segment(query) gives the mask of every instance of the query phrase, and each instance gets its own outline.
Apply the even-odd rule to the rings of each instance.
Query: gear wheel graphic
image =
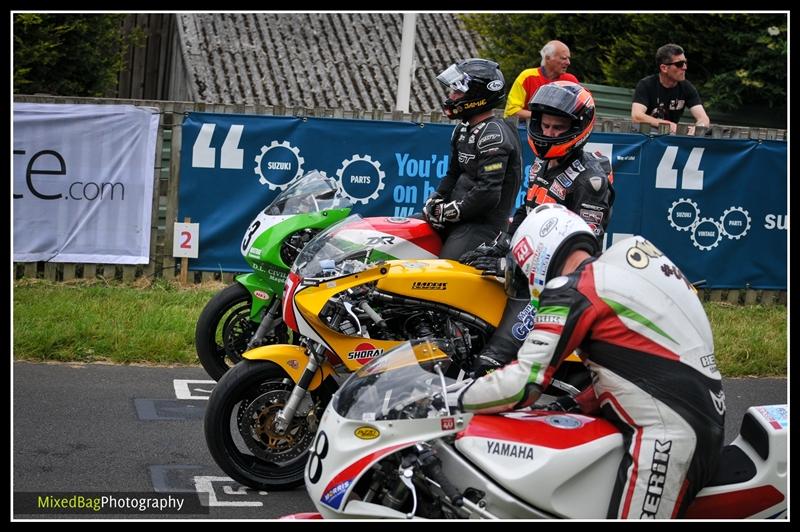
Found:
[[[722,239],[723,231],[718,221],[708,217],[700,219],[693,227],[691,236],[692,244],[701,250],[706,251],[716,247]],[[714,242],[706,245],[700,244],[697,239],[697,230],[707,223],[713,224],[716,230],[717,235]]]
[[[349,159],[342,160],[342,166],[336,172],[339,181],[340,189],[343,195],[347,197],[354,203],[366,204],[371,200],[378,199],[379,193],[385,186],[384,182],[385,172],[381,170],[381,165],[379,161],[373,161],[369,154],[362,156],[356,154]],[[343,175],[348,166],[359,161],[363,161],[374,167],[378,175],[378,184],[373,193],[365,197],[356,197],[349,193],[344,186],[343,181]]]
[[[751,219],[747,210],[741,207],[732,206],[724,211],[720,219],[720,225],[723,233],[730,239],[738,240],[747,234],[751,226]],[[729,214],[736,212],[743,214],[746,221],[746,224],[743,230],[737,234],[730,234],[725,228],[726,226],[725,221]]]
[[[690,231],[699,223],[700,215],[700,210],[698,204],[690,199],[686,198],[680,198],[672,203],[671,207],[668,210],[668,214],[667,218],[671,226],[678,231]],[[673,212],[678,205],[691,205],[695,212],[694,221],[690,224],[685,226],[681,226],[675,223],[673,219]]]
[[[260,184],[269,186],[270,190],[284,190],[296,179],[301,176],[304,162],[304,158],[299,155],[299,148],[291,146],[288,141],[283,141],[279,142],[273,140],[269,146],[262,146],[260,154],[255,157],[255,167],[254,171],[259,177]],[[272,183],[264,175],[261,170],[261,163],[266,153],[275,148],[285,148],[291,151],[297,159],[297,170],[294,176],[285,183],[281,184]]]

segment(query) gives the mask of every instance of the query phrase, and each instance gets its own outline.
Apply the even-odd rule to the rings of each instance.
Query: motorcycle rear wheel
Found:
[[[288,399],[294,384],[287,374],[276,364],[266,361],[243,360],[226,373],[217,384],[209,400],[204,422],[205,437],[211,455],[224,472],[241,484],[259,490],[290,490],[302,484],[307,457],[317,426],[315,420],[319,418],[333,393],[330,383],[325,383],[312,394],[313,402],[306,415],[298,414],[283,434],[277,434],[272,428],[273,417]]]
[[[242,284],[236,282],[221,290],[206,304],[197,322],[195,334],[195,345],[199,360],[210,377],[217,381],[233,365],[242,360],[241,356],[247,349],[247,345],[257,330],[258,324],[249,318],[252,305],[252,296]],[[262,345],[287,342],[288,338],[286,325],[281,323],[264,337]]]

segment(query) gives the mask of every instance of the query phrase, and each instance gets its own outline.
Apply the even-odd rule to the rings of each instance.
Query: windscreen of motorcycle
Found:
[[[341,417],[363,421],[441,417],[450,416],[444,401],[446,394],[445,388],[456,383],[455,379],[444,376],[452,360],[455,350],[449,341],[441,339],[418,339],[405,342],[377,357],[351,375],[334,396],[331,406]]]
[[[326,210],[349,208],[352,206],[350,200],[341,194],[337,181],[326,176],[322,172],[312,171],[295,180],[252,220],[242,239],[240,250],[243,256],[247,259],[251,249],[262,234],[281,223],[299,214],[319,212]],[[260,255],[260,250],[256,250],[256,260]]]
[[[361,215],[353,214],[326,229],[318,234],[310,241],[306,245],[298,255],[291,269],[295,273],[302,279],[309,278],[328,278],[351,274],[366,269],[369,260],[371,249],[362,242],[352,238],[341,231],[344,226],[362,219]]]
[[[314,170],[296,179],[270,203],[262,213],[270,216],[291,215],[352,207],[350,200],[341,193],[336,180],[328,177],[321,172]]]

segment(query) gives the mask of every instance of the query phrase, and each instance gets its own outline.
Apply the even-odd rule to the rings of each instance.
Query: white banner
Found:
[[[125,105],[86,105],[14,103],[13,130],[13,239],[14,261],[23,262],[45,261],[120,264],[147,264],[149,259],[156,140],[159,120],[158,109]]]

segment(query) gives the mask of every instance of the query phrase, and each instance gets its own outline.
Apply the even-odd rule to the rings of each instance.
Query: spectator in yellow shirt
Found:
[[[578,83],[578,79],[573,75],[566,72],[570,64],[570,50],[563,42],[556,40],[551,40],[540,50],[541,58],[541,67],[523,70],[516,79],[509,93],[504,113],[505,118],[516,115],[521,120],[528,120],[531,114],[527,105],[535,93],[541,86],[559,80],[564,80]]]

